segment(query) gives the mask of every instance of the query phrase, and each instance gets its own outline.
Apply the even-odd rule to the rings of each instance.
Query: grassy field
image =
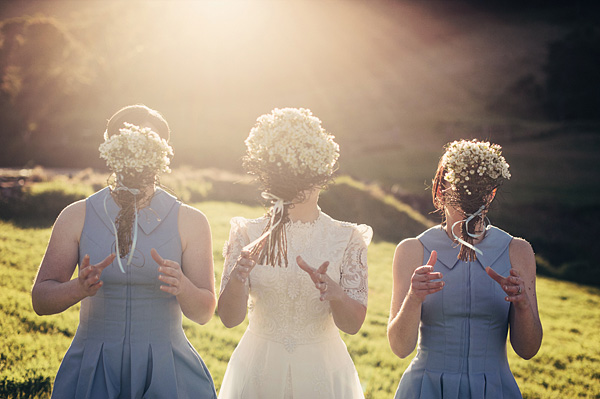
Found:
[[[49,396],[50,387],[63,355],[69,345],[78,323],[78,305],[59,315],[40,317],[32,311],[29,291],[50,233],[50,228],[27,227],[0,221],[0,363],[0,396],[11,398],[33,397],[44,398]],[[511,367],[525,398],[600,398],[600,290],[539,277],[538,284],[540,312],[545,331],[544,342],[537,356],[528,362],[519,358],[509,349]],[[410,359],[397,359],[390,350],[386,338],[386,327],[391,289],[390,266],[395,244],[381,241],[372,244],[369,250],[370,288],[369,305],[366,323],[356,336],[343,336],[358,370],[367,398],[382,399],[391,397],[400,378]],[[216,317],[205,326],[198,326],[186,320],[183,324],[189,339],[202,356],[213,375],[217,388],[219,387],[230,355],[245,329],[245,324],[232,329],[226,329]],[[230,217],[236,215],[259,216],[263,209],[222,202],[205,202],[194,204],[206,213],[211,223],[214,239],[215,272],[218,288],[222,266],[222,246],[228,235]]]

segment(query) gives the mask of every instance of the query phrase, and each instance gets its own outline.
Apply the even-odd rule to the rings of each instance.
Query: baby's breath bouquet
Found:
[[[500,145],[474,140],[460,140],[448,144],[441,161],[444,184],[443,195],[443,201],[438,202],[435,206],[441,209],[447,205],[455,206],[464,213],[465,219],[454,223],[451,230],[455,238],[462,245],[458,258],[465,261],[476,261],[476,252],[481,253],[473,244],[475,238],[479,238],[484,234],[484,230],[487,210],[495,195],[496,190],[504,180],[510,179],[509,165],[503,156]],[[454,227],[460,223],[460,238],[456,233]]]
[[[268,221],[262,236],[247,246],[262,264],[287,265],[287,244],[284,226],[289,220],[288,209],[295,201],[303,202],[305,193],[309,190],[322,187],[329,182],[336,168],[339,155],[339,146],[334,140],[334,136],[324,130],[319,119],[312,114],[310,110],[301,108],[274,109],[271,113],[260,116],[245,142],[247,149],[244,166],[248,173],[256,176],[263,189],[263,197],[272,203],[267,215]]]
[[[120,128],[120,133],[109,137],[106,131],[104,136],[105,140],[99,147],[100,153],[100,157],[106,161],[109,168],[118,175],[125,173],[130,174],[134,172],[146,174],[157,174],[170,172],[169,164],[173,154],[173,150],[166,140],[162,138],[148,127],[141,127],[128,123],[124,123],[124,128]]]
[[[321,122],[317,117],[313,116],[310,110],[301,108],[285,108],[281,109],[274,109],[271,113],[260,116],[245,142],[247,149],[246,162],[261,170],[274,169],[289,172],[296,176],[314,177],[319,176],[331,176],[334,171],[339,155],[339,146],[334,140],[334,136],[326,132],[321,126]]]
[[[122,272],[124,271],[121,261],[121,257],[129,254],[127,265],[131,264],[137,240],[138,212],[138,204],[142,204],[154,195],[143,189],[156,182],[159,174],[170,171],[169,166],[173,151],[171,146],[155,132],[148,127],[142,127],[125,122],[123,128],[119,129],[120,133],[110,136],[105,132],[104,137],[105,141],[99,147],[100,157],[106,161],[107,165],[116,176],[116,180],[111,188],[111,194],[120,207],[116,220],[112,224],[114,231],[117,249],[117,261]],[[107,196],[105,200],[105,212],[106,206]]]
[[[502,155],[501,147],[496,144],[474,140],[469,141],[463,140],[451,142],[447,147],[442,160],[445,170],[444,180],[450,184],[452,191],[458,194],[462,193],[471,196],[474,192],[496,187],[505,179],[510,179],[509,165]]]

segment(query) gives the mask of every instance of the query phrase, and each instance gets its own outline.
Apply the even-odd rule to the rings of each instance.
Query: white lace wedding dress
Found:
[[[310,265],[316,268],[326,261],[330,262],[327,274],[341,285],[349,296],[366,306],[368,293],[367,278],[367,247],[372,237],[372,229],[368,226],[337,221],[321,212],[318,219],[311,223],[292,222],[286,225],[289,264],[287,268],[256,264],[250,275],[248,310],[249,326],[230,359],[219,393],[219,399],[288,399],[351,399],[364,397],[357,372],[333,320],[329,302],[320,300],[318,291],[307,273],[300,269],[295,260],[299,254]],[[230,274],[243,247],[261,234],[266,224],[266,218],[250,220],[238,217],[232,219],[230,236],[225,248],[225,263],[221,286],[221,293],[229,280]]]

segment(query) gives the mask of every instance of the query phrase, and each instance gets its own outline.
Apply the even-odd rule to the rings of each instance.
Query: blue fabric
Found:
[[[139,226],[138,241],[132,264],[125,267],[125,275],[120,271],[116,260],[104,270],[101,276],[104,285],[96,294],[81,301],[80,323],[72,343],[63,360],[55,380],[52,398],[95,398],[99,399],[120,398],[217,398],[211,375],[199,355],[188,341],[182,328],[182,311],[175,297],[159,289],[158,266],[150,256],[150,249],[154,247],[163,258],[181,262],[182,251],[178,228],[178,211],[181,203],[163,190],[157,190],[149,206],[139,211]],[[98,263],[115,250],[115,239],[109,217],[114,221],[120,209],[110,195],[109,189],[105,188],[86,199],[86,217],[80,241],[79,264],[88,253],[92,264]],[[104,207],[104,199],[108,196],[107,204],[108,216]]]
[[[441,291],[427,296],[422,307],[417,354],[401,378],[395,398],[400,399],[457,399],[509,399],[522,397],[508,364],[506,349],[510,304],[504,299],[506,295],[498,283],[487,275],[485,267],[489,266],[503,276],[508,276],[510,269],[509,247],[512,237],[500,229],[489,226],[482,241],[476,246],[483,252],[474,263],[457,260],[460,247],[453,243],[441,226],[435,226],[417,237],[424,246],[423,265],[434,249],[439,254],[433,271],[442,272],[445,285]]]

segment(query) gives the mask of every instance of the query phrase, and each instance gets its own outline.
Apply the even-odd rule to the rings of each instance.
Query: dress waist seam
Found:
[[[313,339],[300,339],[291,335],[286,335],[275,337],[272,335],[266,334],[248,327],[247,332],[251,333],[256,336],[279,344],[286,345],[291,341],[293,341],[295,345],[305,345],[316,344],[328,341],[337,337],[339,337],[339,333],[336,329],[332,329],[317,337]]]

